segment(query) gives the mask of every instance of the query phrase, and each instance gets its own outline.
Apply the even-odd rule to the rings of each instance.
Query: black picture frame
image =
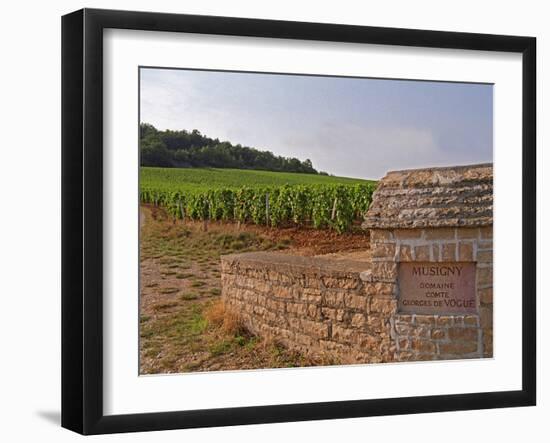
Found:
[[[95,434],[342,418],[525,406],[536,405],[536,84],[536,38],[526,37],[401,29],[207,16],[83,9],[64,16],[62,20],[62,426],[82,434]],[[103,97],[103,30],[109,28],[325,41],[522,53],[523,78],[522,117],[522,197],[523,243],[522,290],[522,390],[493,392],[297,404],[290,404],[106,416],[103,412],[103,302],[102,298],[103,234],[102,222],[103,168]]]

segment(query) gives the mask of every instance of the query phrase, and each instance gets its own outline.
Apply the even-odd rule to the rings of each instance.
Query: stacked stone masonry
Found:
[[[385,285],[367,283],[361,279],[368,269],[368,263],[357,261],[295,256],[278,253],[262,252],[222,256],[222,297],[228,308],[237,312],[244,322],[246,327],[254,333],[306,354],[337,363],[380,362],[393,360],[396,348],[390,336],[388,313],[394,309],[394,303],[385,296],[380,297],[376,291]]]
[[[441,315],[399,314],[396,309],[392,316],[393,328],[392,333],[396,341],[396,360],[413,360],[467,358],[492,357],[493,280],[492,275],[493,256],[492,227],[481,228],[437,228],[423,229],[371,230],[372,264],[369,277],[370,281],[391,285],[395,291],[391,296],[397,300],[399,296],[398,290],[397,271],[399,264],[403,262],[474,262],[476,266],[476,315]]]
[[[464,166],[396,171],[389,172],[379,183],[372,203],[365,217],[365,227],[390,229],[401,228],[452,227],[469,227],[491,226],[493,221],[493,171],[492,164],[481,164]]]
[[[246,326],[254,333],[309,355],[319,356],[335,363],[370,363],[398,361],[493,357],[493,298],[492,165],[483,165],[390,172],[380,182],[363,226],[371,232],[371,261],[336,260],[320,257],[302,257],[279,253],[246,253],[222,257],[222,296],[227,306],[239,313]],[[398,312],[399,290],[398,271],[400,264],[408,262],[448,263],[467,262],[475,264],[475,313],[463,314],[407,314]]]
[[[394,315],[392,335],[396,341],[396,360],[445,359],[451,358],[492,357],[493,327],[493,164],[476,165],[396,171],[389,172],[380,182],[373,196],[373,202],[366,215],[363,227],[370,230],[372,260],[371,281],[393,284],[395,298],[399,298],[397,272],[399,264],[405,262],[428,262],[437,263],[468,262],[475,263],[475,315],[432,316],[428,315]]]

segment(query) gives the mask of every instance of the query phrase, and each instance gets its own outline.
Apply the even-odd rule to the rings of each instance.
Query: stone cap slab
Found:
[[[489,226],[493,224],[493,163],[484,164],[391,171],[380,181],[373,195],[373,201],[366,214],[363,227],[367,229],[419,228],[442,227],[464,227]]]
[[[350,278],[356,277],[361,273],[371,268],[371,263],[363,261],[347,260],[343,259],[337,260],[330,258],[321,257],[301,256],[278,252],[266,252],[249,252],[225,255],[221,255],[222,267],[226,269],[235,267],[242,268],[252,267],[256,269],[263,266],[270,269],[285,273],[299,273],[307,275],[331,275]]]

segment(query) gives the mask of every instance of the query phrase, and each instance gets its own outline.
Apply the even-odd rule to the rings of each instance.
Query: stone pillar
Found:
[[[390,337],[390,345],[395,361],[492,357],[492,316],[493,312],[492,273],[493,256],[492,235],[492,165],[477,165],[472,166],[389,172],[380,182],[364,224],[371,232],[372,266],[370,273],[362,274],[369,298],[368,309],[373,323],[380,314],[380,334]]]
[[[287,254],[260,252],[222,256],[222,297],[228,308],[238,312],[247,328],[256,334],[333,364],[492,357],[493,319],[492,165],[482,165],[390,172],[380,181],[365,219],[364,227],[371,232],[371,261],[337,260],[327,257],[300,257]]]

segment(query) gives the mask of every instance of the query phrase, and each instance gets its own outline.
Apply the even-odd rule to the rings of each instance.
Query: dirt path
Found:
[[[144,208],[142,207],[140,207],[140,229],[143,228],[146,222],[146,212]]]
[[[339,235],[320,231],[293,228],[279,229],[223,223],[210,223],[207,232],[203,231],[203,223],[173,221],[162,209],[143,205],[140,209],[140,284],[140,372],[144,374],[299,366],[318,365],[324,363],[310,360],[299,354],[289,351],[274,343],[267,343],[240,330],[225,331],[209,319],[209,313],[219,307],[221,291],[220,255],[237,252],[270,250],[307,255],[331,253],[334,258],[343,258],[343,251],[349,249],[360,255],[368,248],[368,236],[361,234]]]

